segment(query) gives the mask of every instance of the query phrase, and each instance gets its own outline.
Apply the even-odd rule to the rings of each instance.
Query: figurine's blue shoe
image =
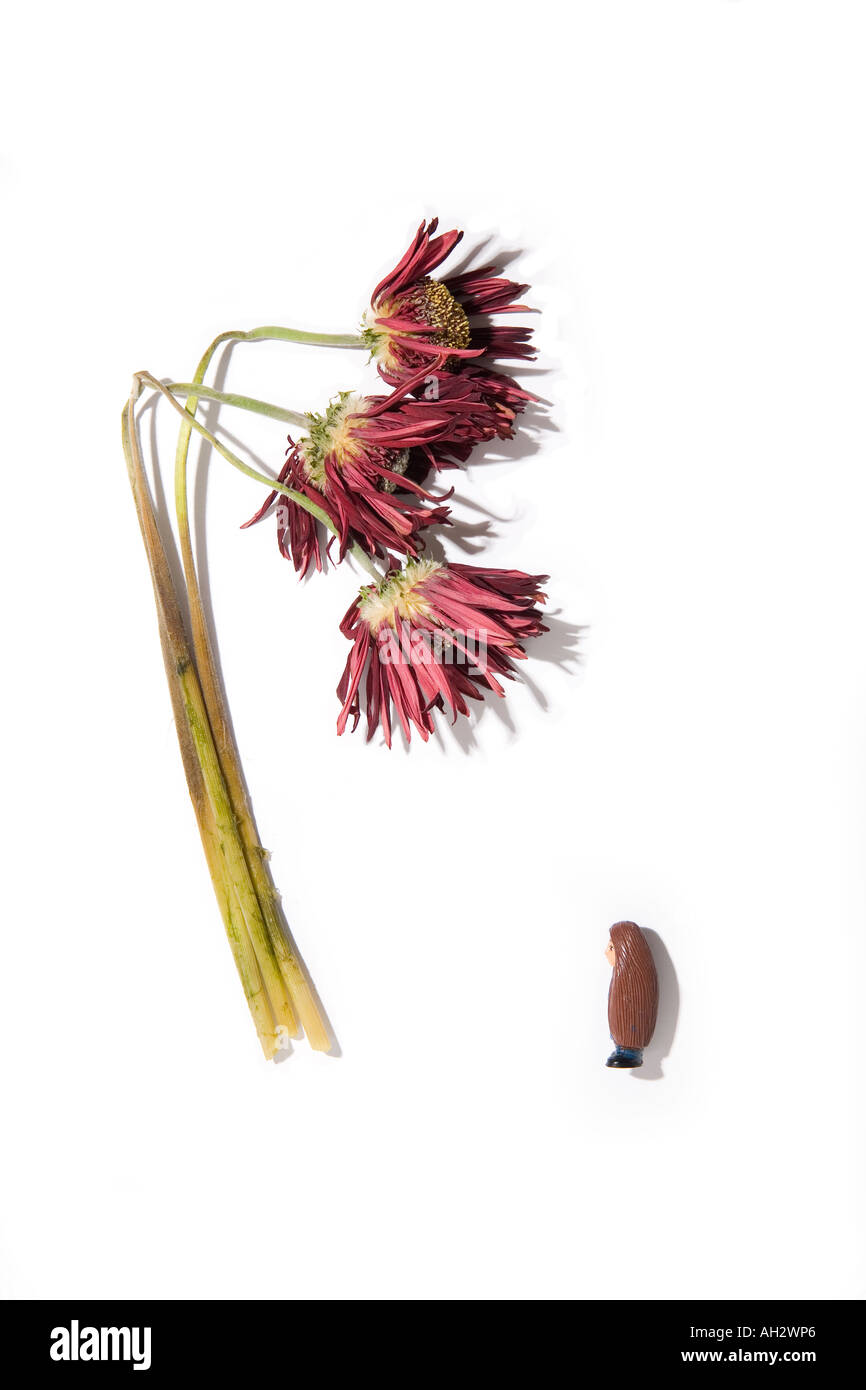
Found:
[[[630,1049],[616,1045],[615,1050],[607,1060],[606,1067],[635,1069],[643,1064],[643,1049]]]

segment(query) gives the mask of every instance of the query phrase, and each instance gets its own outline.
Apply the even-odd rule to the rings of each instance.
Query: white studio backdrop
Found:
[[[863,6],[768,0],[420,7],[153,4],[145,10],[102,4],[33,6],[8,20],[2,72],[5,683],[2,1082],[3,1293],[8,1297],[848,1298],[864,1295],[860,1027],[864,905],[865,292]],[[423,217],[437,214],[485,258],[507,253],[511,275],[531,282],[539,357],[526,381],[550,405],[528,416],[519,442],[475,458],[456,481],[454,558],[548,573],[554,626],[501,706],[488,701],[469,726],[407,749],[335,734],[337,683],[348,647],[337,626],[360,581],[347,566],[300,586],[276,548],[273,524],[238,530],[262,499],[258,486],[211,457],[196,481],[200,550],[243,762],[289,918],[340,1039],[341,1058],[315,1056],[302,1044],[278,1067],[262,1062],[220,924],[184,783],[161,664],[149,581],[120,450],[120,412],[135,368],[185,380],[216,331],[268,322],[347,333]],[[606,1070],[607,928],[627,916],[655,933],[665,962],[663,1058],[642,1076]],[[269,343],[232,352],[225,386],[304,410],[375,378],[361,355]],[[284,427],[223,409],[208,416],[274,472],[285,450]],[[158,447],[168,489],[176,423],[163,405],[142,410],[142,440]],[[486,519],[490,536],[477,556],[457,544]]]

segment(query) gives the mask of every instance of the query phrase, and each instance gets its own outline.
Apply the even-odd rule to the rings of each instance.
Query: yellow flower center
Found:
[[[409,317],[416,319],[418,324],[434,328],[433,334],[424,334],[424,340],[435,346],[454,349],[464,349],[470,347],[471,335],[469,321],[464,309],[444,283],[426,277],[414,287],[409,304],[401,306],[399,300],[380,299],[364,317],[364,335],[374,356],[381,361],[386,370],[393,370],[398,366],[391,346],[396,339],[408,339],[410,344],[414,335],[412,330],[390,329],[376,323],[376,319]]]
[[[404,449],[388,460],[387,464],[389,471],[402,477],[406,473],[410,459],[410,449]],[[394,494],[398,485],[396,479],[388,478],[380,480],[381,490],[387,494]]]
[[[444,567],[438,562],[429,560],[409,561],[400,573],[385,580],[378,586],[362,591],[359,607],[360,616],[375,636],[384,624],[396,628],[396,620],[401,619],[411,622],[420,617],[430,619],[432,614],[429,602],[422,592],[422,586]]]
[[[461,349],[469,348],[471,336],[469,321],[464,308],[442,282],[426,278],[419,287],[418,296],[423,305],[423,320],[437,329],[430,341],[438,345]]]
[[[300,450],[306,474],[311,483],[322,492],[326,483],[325,461],[329,458],[340,468],[348,461],[363,452],[363,446],[358,436],[368,423],[364,417],[367,406],[364,398],[344,391],[330,405],[323,415],[309,414],[310,434],[300,441]]]

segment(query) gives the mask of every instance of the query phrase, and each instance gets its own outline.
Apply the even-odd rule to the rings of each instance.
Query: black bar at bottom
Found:
[[[420,1371],[444,1378],[474,1376],[488,1383],[501,1365],[512,1377],[524,1368],[533,1382],[563,1361],[577,1381],[600,1365],[606,1380],[651,1370],[665,1373],[677,1369],[692,1375],[706,1368],[747,1371],[829,1372],[857,1364],[864,1339],[862,1305],[859,1301],[595,1301],[509,1304],[481,1300],[454,1303],[444,1298],[434,1305],[406,1299],[397,1315],[375,1301],[340,1301],[331,1305],[304,1301],[11,1301],[0,1305],[0,1330],[5,1363],[61,1382],[70,1376],[132,1376],[134,1381],[181,1374],[243,1376],[245,1386],[264,1374],[273,1385],[300,1379],[299,1348],[308,1354],[314,1369],[302,1373],[331,1383],[342,1370],[353,1379],[362,1374],[412,1385]]]

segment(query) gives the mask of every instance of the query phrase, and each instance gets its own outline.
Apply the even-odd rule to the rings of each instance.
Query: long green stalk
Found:
[[[250,873],[288,991],[310,1044],[315,1050],[330,1051],[333,1045],[331,1032],[293,940],[260,841],[221,684],[216,670],[198,582],[189,521],[187,473],[188,454],[198,397],[206,393],[201,384],[219,340],[207,349],[196,370],[193,386],[196,393],[189,396],[180,429],[175,462],[175,503],[181,554],[189,599],[193,644],[202,678],[203,692],[226,779],[231,795]]]
[[[270,1058],[286,1041],[286,1035],[297,1028],[247,865],[227,787],[221,769],[193,655],[189,647],[181,611],[149,493],[136,432],[132,395],[122,415],[123,448],[155,593],[163,653],[185,771],[212,880],[235,961],[265,1055]]]
[[[276,326],[264,326],[244,331],[234,332],[230,335],[240,341],[275,340],[307,345],[349,349],[369,349],[369,345],[362,335],[324,334]],[[222,342],[226,340],[226,335],[221,335]]]
[[[169,382],[165,385],[174,397],[192,397],[210,400],[258,414],[303,428],[309,427],[309,419],[307,415],[254,398],[232,393],[223,392],[197,383],[187,383]]]

